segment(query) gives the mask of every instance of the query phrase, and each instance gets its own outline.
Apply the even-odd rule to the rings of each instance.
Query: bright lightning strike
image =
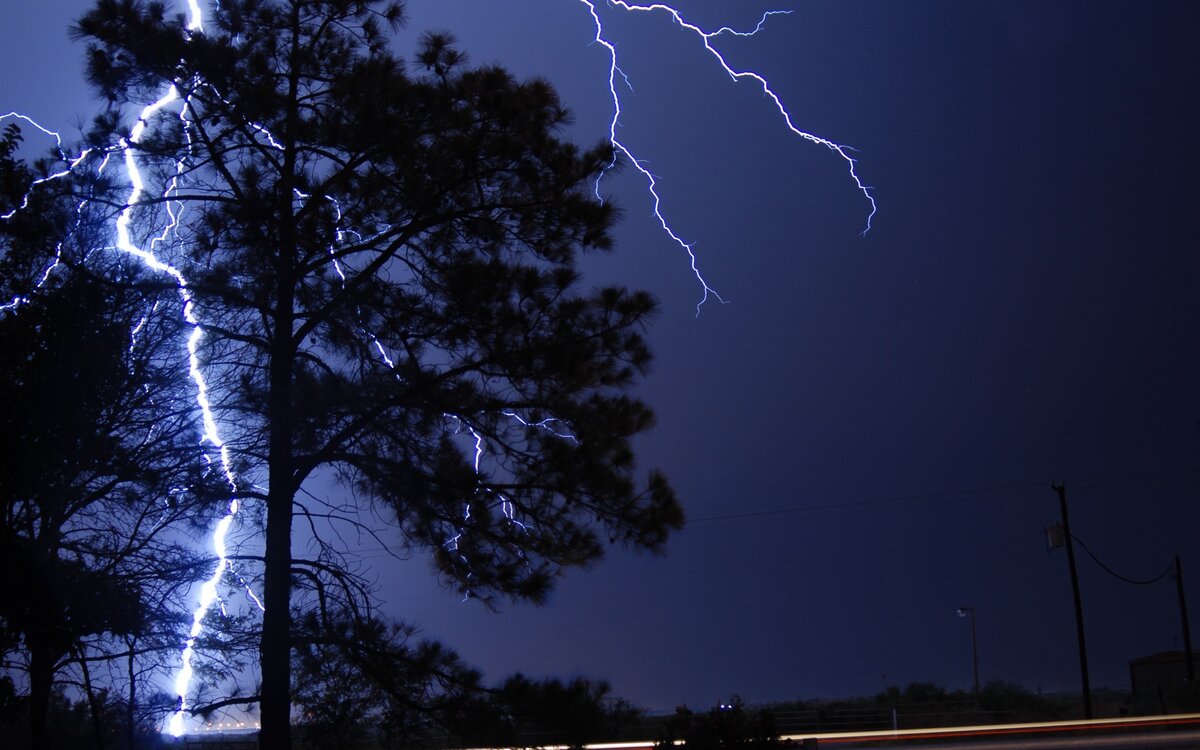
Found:
[[[117,249],[139,259],[148,268],[167,275],[174,280],[183,302],[183,318],[191,332],[187,338],[188,372],[196,387],[196,401],[200,410],[203,428],[202,441],[207,443],[218,453],[220,469],[232,492],[237,492],[237,481],[228,447],[221,436],[213,411],[199,356],[199,349],[203,334],[201,322],[196,313],[196,302],[186,278],[180,270],[156,256],[152,248],[174,229],[169,224],[161,236],[153,241],[150,249],[139,247],[131,237],[130,228],[134,212],[146,188],[137,164],[137,146],[151,120],[164,109],[179,100],[178,89],[172,84],[160,98],[143,109],[128,139],[121,139],[119,146],[123,156],[131,191],[116,221]],[[227,534],[239,510],[239,500],[234,496],[213,532],[211,539],[217,562],[211,576],[201,584],[198,603],[192,614],[192,623],[181,657],[181,664],[174,682],[174,691],[178,701],[176,710],[169,719],[167,729],[174,736],[182,736],[187,708],[187,695],[193,675],[192,663],[196,641],[203,629],[203,619],[218,600],[218,584],[227,571],[233,570],[226,548]],[[200,33],[203,17],[196,0],[189,0],[190,20],[186,27],[189,32]],[[248,595],[261,610],[263,606],[247,585]],[[187,103],[183,102],[180,117],[186,119]],[[167,195],[176,187],[173,180],[167,188]],[[178,218],[171,213],[172,223]]]
[[[755,36],[771,16],[791,14],[791,11],[769,11],[764,13],[755,27],[748,31],[737,31],[727,26],[709,32],[687,21],[675,7],[661,3],[643,5],[620,0],[607,0],[608,4],[630,12],[662,12],[668,14],[676,24],[699,39],[707,52],[714,58],[721,69],[734,81],[750,80],[758,84],[764,94],[775,106],[790,131],[796,136],[829,149],[846,161],[851,178],[871,206],[862,235],[868,232],[877,209],[870,187],[864,184],[856,172],[856,160],[849,155],[850,148],[802,130],[796,126],[790,113],[764,76],[752,71],[735,70],[713,45],[714,40],[724,34],[743,37]],[[683,240],[662,213],[656,177],[617,135],[622,109],[617,81],[618,75],[628,87],[629,79],[619,64],[616,46],[607,36],[595,0],[577,0],[587,8],[593,20],[595,29],[594,42],[608,50],[610,61],[608,88],[613,104],[613,115],[609,128],[609,138],[616,154],[625,156],[635,169],[646,178],[649,192],[653,199],[653,214],[671,240],[685,251],[690,261],[691,270],[702,287],[703,294],[696,307],[697,314],[710,297],[725,302],[701,274],[693,244]],[[595,192],[599,198],[599,178]]]
[[[32,181],[22,198],[14,208],[0,215],[0,221],[7,221],[28,208],[33,192],[44,184],[69,176],[81,167],[92,153],[91,149],[86,149],[73,158],[68,158],[63,150],[63,144],[60,134],[43,126],[28,116],[15,112],[0,115],[0,123],[10,119],[20,120],[55,140],[58,159],[67,165],[63,168]],[[62,246],[60,242],[50,262],[43,270],[38,280],[34,285],[34,291],[41,289],[61,263],[61,254]],[[0,313],[14,310],[28,300],[23,296],[18,296],[0,304]],[[107,153],[100,165],[101,172],[107,162]]]
[[[160,236],[152,240],[150,249],[141,248],[132,238],[131,229],[134,211],[147,188],[137,165],[137,145],[153,118],[179,100],[178,90],[171,85],[160,98],[143,109],[128,138],[119,140],[118,149],[124,160],[130,192],[115,222],[116,249],[137,258],[147,268],[166,275],[174,281],[183,303],[183,318],[190,332],[186,342],[189,374],[196,387],[196,402],[200,412],[203,429],[201,440],[216,451],[221,472],[231,491],[237,492],[237,481],[228,447],[222,438],[212,409],[208,386],[202,370],[199,353],[203,332],[192,293],[182,272],[154,254],[153,247],[164,240],[173,229],[178,217],[169,209],[171,221]],[[226,550],[226,537],[239,509],[239,501],[234,497],[212,533],[212,544],[218,561],[210,577],[202,583],[189,634],[181,654],[181,664],[173,685],[179,706],[168,722],[168,730],[175,736],[182,734],[187,704],[186,696],[193,676],[192,660],[196,640],[202,631],[202,621],[218,598],[217,587],[226,571],[234,572]],[[32,182],[22,201],[8,213],[0,215],[0,220],[7,220],[28,207],[33,191],[42,185],[65,177],[80,169],[92,152],[87,149],[72,159],[63,154],[61,135],[46,128],[27,116],[14,112],[0,116],[0,120],[19,119],[56,140],[59,159],[67,166]],[[35,290],[44,285],[61,261],[57,252],[35,285]],[[263,604],[242,578],[237,577],[251,600],[262,610]],[[22,296],[0,305],[0,311],[13,310],[25,301]],[[198,14],[189,25],[189,30],[200,29]],[[107,153],[98,167],[102,173],[108,160]],[[167,187],[167,195],[176,187],[174,179]],[[187,108],[184,103],[179,114],[182,119]],[[193,0],[194,13],[200,13]],[[137,336],[137,328],[130,335]]]
[[[8,212],[0,215],[0,220],[8,220],[28,207],[29,201],[35,189],[41,185],[67,176],[75,172],[91,154],[91,150],[84,150],[75,158],[68,160],[62,150],[62,140],[60,134],[44,127],[26,115],[14,112],[10,112],[0,117],[0,122],[9,119],[18,119],[23,121],[45,134],[55,139],[59,158],[67,163],[66,167],[60,170],[33,181],[22,200],[19,204]]]
[[[485,436],[471,421],[461,416],[447,413],[442,416],[455,425],[455,434],[469,433],[473,444],[473,470],[477,478],[483,477],[482,463],[487,455]],[[546,418],[533,423],[512,410],[503,410],[499,414],[529,429],[543,430],[559,438],[578,443],[578,439],[569,430],[565,422],[555,418]],[[527,533],[531,527],[519,520],[516,505],[503,493],[493,492],[500,502],[499,508],[502,515],[509,523]],[[462,525],[443,545],[447,553],[458,553],[467,526],[471,521],[471,499],[464,502]],[[359,331],[370,343],[387,369],[395,372],[396,364],[384,344],[373,331],[360,327]],[[343,242],[348,234],[361,241],[362,237],[358,232],[343,227],[341,205],[335,197],[324,196],[333,205],[336,217],[335,226],[335,238],[337,243]],[[336,243],[328,248],[330,262],[344,289],[349,279],[345,265],[338,259]],[[469,569],[465,579],[469,580],[475,575],[470,570],[470,561],[460,553],[457,558]],[[301,200],[310,200],[312,196],[297,190],[294,195]],[[487,494],[481,485],[476,489],[475,498]],[[275,140],[264,129],[259,129],[273,145]],[[464,602],[472,598],[469,586],[464,593]]]

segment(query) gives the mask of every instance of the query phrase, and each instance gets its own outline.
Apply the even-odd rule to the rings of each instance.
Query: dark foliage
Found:
[[[433,641],[416,638],[412,629],[375,620],[349,619],[321,623],[312,612],[297,618],[297,645],[293,653],[294,697],[305,747],[338,749],[372,736],[382,736],[392,743],[407,744],[440,731],[446,716],[454,707],[471,701],[481,691],[478,673],[462,665],[456,654]]]
[[[665,750],[681,743],[690,750],[727,750],[731,748],[743,748],[759,750],[781,746],[773,715],[770,710],[748,710],[736,696],[731,702],[711,709],[706,713],[696,713],[684,706],[678,707],[673,715],[664,722],[664,735],[656,743],[656,747]]]
[[[970,690],[950,690],[932,683],[915,682],[903,687],[890,687],[874,696],[781,702],[770,706],[782,734],[899,729],[1069,720],[1080,718],[1082,697],[1078,694],[1033,692],[1019,685],[1001,680],[993,680],[983,685],[977,696]],[[1099,717],[1111,717],[1163,713],[1158,705],[1139,705],[1131,703],[1128,693],[1107,689],[1094,690],[1095,706]]]
[[[491,696],[491,702],[513,736],[513,745],[521,747],[538,747],[560,745],[576,748],[616,737],[621,728],[638,719],[642,712],[624,700],[612,698],[608,683],[580,678],[575,678],[565,682],[557,679],[533,680],[518,674],[506,680]]]
[[[0,292],[6,304],[0,314],[0,380],[0,564],[7,573],[0,582],[0,640],[8,667],[24,672],[33,745],[46,747],[46,720],[54,677],[71,668],[85,690],[91,691],[89,664],[97,647],[110,659],[133,656],[132,640],[140,640],[139,652],[178,647],[180,622],[164,605],[196,570],[196,556],[167,537],[166,529],[179,528],[192,510],[209,505],[192,411],[182,399],[187,377],[163,366],[166,349],[175,349],[176,327],[145,318],[160,298],[157,292],[139,289],[140,277],[110,254],[104,258],[98,209],[104,184],[76,176],[53,181],[26,198],[25,192],[47,165],[27,166],[14,158],[20,131],[10,127],[0,141],[0,203],[13,215],[0,222]],[[129,727],[135,718],[130,713],[121,723]]]
[[[320,750],[338,748],[378,740],[389,746],[424,747],[449,741],[469,747],[538,747],[562,744],[574,748],[613,737],[619,729],[642,715],[627,703],[610,697],[608,684],[577,678],[566,682],[557,679],[533,680],[517,673],[495,688],[484,687],[479,674],[463,665],[456,654],[436,642],[416,637],[412,629],[378,622],[344,621],[331,628],[310,614],[297,618],[299,642],[293,656],[294,694],[303,746]]]
[[[103,747],[107,748],[124,747],[130,750],[151,750],[165,746],[156,724],[141,722],[134,727],[131,740],[124,726],[127,706],[121,699],[107,692],[100,693],[94,702],[85,699],[71,700],[63,689],[55,688],[50,695],[47,707],[47,719],[52,729],[47,746],[50,750],[86,750]],[[28,702],[19,700],[14,703],[12,710],[0,713],[0,733],[6,750],[23,750],[34,747],[28,728]],[[92,714],[98,709],[101,715],[98,722]],[[102,728],[98,735],[96,731],[97,722]]]

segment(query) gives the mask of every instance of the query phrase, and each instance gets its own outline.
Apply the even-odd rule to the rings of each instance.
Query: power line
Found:
[[[826,511],[845,512],[883,510],[903,504],[962,501],[974,501],[1007,497],[1042,487],[1045,483],[1026,483],[1017,485],[1004,485],[986,488],[887,497],[845,502],[833,502],[816,505],[793,506],[779,509],[726,514],[689,519],[688,525],[699,523],[709,523],[756,519],[766,520],[783,516],[819,513]]]
[[[785,520],[790,516],[816,516],[855,512],[865,512],[946,502],[973,502],[1014,498],[1042,491],[1046,485],[1045,481],[1018,482],[966,489],[885,497],[845,502],[831,502],[809,505],[792,506],[778,509],[722,514],[688,519],[687,528],[725,525],[735,522],[749,522],[775,520]],[[1070,480],[1073,484],[1086,482],[1091,484],[1199,474],[1198,469],[1183,469],[1170,471],[1101,476]]]
[[[1102,569],[1111,575],[1127,583],[1138,585],[1147,585],[1156,583],[1169,574],[1174,567],[1174,562],[1169,563],[1162,573],[1155,578],[1143,580],[1132,579],[1118,573],[1101,561],[1095,553],[1081,540],[1073,534],[1072,537]]]

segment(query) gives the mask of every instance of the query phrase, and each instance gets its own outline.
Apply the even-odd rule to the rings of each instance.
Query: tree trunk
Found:
[[[292,216],[292,181],[296,156],[294,143],[287,139],[284,151],[279,192],[279,244],[274,264],[275,278],[275,305],[270,349],[268,411],[268,487],[264,577],[264,613],[260,652],[262,678],[260,749],[265,750],[290,750],[290,635],[291,531],[294,495],[297,485],[293,467],[291,406],[294,357],[294,267],[297,249],[296,232]],[[294,128],[297,81],[293,73],[290,83],[290,105],[285,133],[290,138]],[[298,6],[293,6],[293,47],[299,37]]]
[[[47,721],[48,706],[54,669],[55,656],[46,647],[35,644],[29,644],[30,659],[29,676],[30,681],[29,716],[29,725],[32,750],[49,750]]]
[[[291,434],[291,397],[292,359],[290,335],[292,327],[290,288],[281,293],[277,308],[275,341],[272,347],[270,374],[269,419],[269,458],[264,583],[264,613],[260,650],[262,681],[260,747],[264,750],[290,750],[290,632],[291,534],[294,486]]]
[[[128,750],[136,750],[135,720],[136,692],[135,650],[136,638],[125,638],[129,651],[127,659],[127,670],[129,683],[126,710],[126,736]]]
[[[261,725],[260,745],[263,750],[288,750],[290,746],[290,556],[291,496],[283,490],[287,483],[276,476],[275,466],[272,462],[266,534],[264,589],[264,612],[260,652],[262,678]],[[281,490],[274,490],[278,483]]]
[[[89,705],[93,734],[97,750],[104,750],[105,745],[103,727],[102,706],[95,693],[90,676],[90,672],[83,649],[79,649],[73,653],[78,657],[84,681],[85,691]]]

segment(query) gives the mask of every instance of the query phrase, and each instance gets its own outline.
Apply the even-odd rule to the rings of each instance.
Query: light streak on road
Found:
[[[845,744],[860,747],[886,746],[903,750],[922,750],[926,748],[948,750],[1003,750],[1010,748],[1029,750],[1060,748],[1200,748],[1200,712],[1157,716],[977,725],[912,729],[803,733],[780,735],[779,740],[800,745],[813,740],[816,747],[832,744]],[[662,745],[657,741],[641,741],[592,743],[583,746],[583,750],[654,750]],[[536,750],[572,750],[570,745],[546,745]],[[962,743],[953,740],[979,738],[979,743]],[[481,747],[470,750],[505,750],[501,748]],[[914,744],[929,740],[936,742],[927,746]],[[676,746],[683,746],[683,741],[673,741]]]

